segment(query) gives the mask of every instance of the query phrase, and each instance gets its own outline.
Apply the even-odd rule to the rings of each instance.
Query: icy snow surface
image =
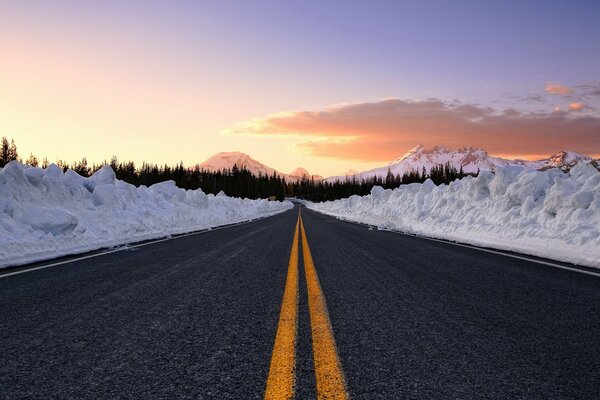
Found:
[[[382,229],[390,229],[425,236],[444,239],[492,248],[514,251],[593,267],[600,268],[600,172],[590,164],[577,164],[568,174],[556,169],[537,171],[517,166],[498,168],[495,174],[484,170],[476,179],[470,176],[453,182],[449,185],[436,186],[429,180],[422,184],[414,183],[392,190],[374,187],[369,196],[356,196],[326,203],[307,203],[308,208],[343,219],[375,225]]]
[[[135,242],[250,220],[275,214],[292,208],[292,203],[232,198],[222,195],[207,195],[200,190],[185,190],[176,187],[173,181],[162,182],[148,187],[137,187],[116,179],[113,171],[109,166],[105,166],[89,178],[85,178],[70,170],[65,173],[55,165],[51,165],[46,169],[26,167],[17,162],[12,162],[0,169],[0,268]]]

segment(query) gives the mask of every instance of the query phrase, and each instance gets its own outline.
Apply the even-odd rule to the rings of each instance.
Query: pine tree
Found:
[[[34,167],[38,167],[39,163],[39,162],[36,156],[32,153],[30,153],[30,155],[26,162],[26,164],[31,166]]]
[[[9,150],[9,162],[12,161],[18,160],[18,153],[16,145],[13,139],[11,139]]]
[[[4,167],[8,163],[19,159],[16,145],[13,139],[10,140],[10,143],[6,137],[2,137],[1,141],[0,152],[0,167]]]
[[[110,165],[114,172],[115,170],[115,173],[118,169],[118,160],[116,155],[113,155],[111,158]]]
[[[391,171],[390,167],[388,167],[385,183],[386,188],[393,188],[394,184],[394,176]]]
[[[7,138],[6,137],[2,137],[1,141],[0,154],[0,167],[4,167],[10,160],[10,144]]]
[[[57,166],[62,169],[63,172],[65,172],[69,169],[69,165],[67,162],[60,159],[58,159],[56,163]]]
[[[78,162],[74,163],[71,169],[78,173],[78,174],[82,176],[87,177],[90,175],[90,169],[89,169],[87,160],[84,156],[80,162]]]

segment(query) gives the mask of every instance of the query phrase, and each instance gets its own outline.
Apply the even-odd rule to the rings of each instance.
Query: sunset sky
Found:
[[[100,161],[115,155],[124,160],[195,164],[220,151],[241,151],[285,173],[299,166],[324,176],[343,173],[347,168],[364,169],[384,164],[416,146],[483,147],[493,154],[526,158],[546,156],[563,148],[600,157],[600,1],[462,1],[150,1],[0,1],[0,136],[14,138],[24,159],[32,152],[41,158]]]

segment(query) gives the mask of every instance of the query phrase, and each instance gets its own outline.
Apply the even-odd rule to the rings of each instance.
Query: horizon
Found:
[[[319,176],[326,179],[348,175],[349,171],[353,171],[351,175],[364,173],[376,169],[380,169],[402,161],[409,156],[416,150],[420,148],[427,154],[439,148],[446,150],[451,153],[456,153],[466,150],[483,151],[489,156],[503,159],[509,161],[544,161],[562,153],[574,153],[574,154],[587,157],[593,160],[600,160],[599,156],[591,156],[588,154],[575,152],[568,149],[561,150],[545,155],[532,155],[528,158],[521,158],[510,155],[491,154],[486,149],[470,146],[466,146],[459,148],[451,148],[439,145],[428,147],[419,144],[398,157],[366,170],[357,170],[354,168],[347,168],[343,173],[331,175],[322,175],[307,169],[302,166],[298,166],[288,171],[281,170],[271,165],[267,164],[247,153],[240,151],[220,151],[205,159],[204,161],[193,164],[183,164],[184,168],[191,169],[206,163],[211,159],[220,155],[231,154],[243,155],[260,164],[275,171],[280,174],[295,176],[299,176],[294,174],[297,170],[304,170],[308,172],[310,176]],[[91,161],[84,157],[77,160],[67,160],[59,158],[55,161],[38,157],[34,154],[32,154],[40,164],[42,161],[56,165],[61,164],[66,167],[72,166],[85,159],[89,167],[108,165],[114,156],[110,158],[105,158],[100,161]],[[138,163],[130,159],[121,159],[117,158],[118,163],[125,163],[134,162],[136,170],[139,170],[143,164],[173,166],[179,165],[182,161],[170,164],[160,164],[146,160]],[[20,162],[26,163],[26,159],[17,146],[19,153]],[[208,168],[208,170],[213,170],[213,168]]]
[[[593,18],[600,13],[599,3],[551,4],[540,2],[488,4],[467,1],[451,5],[436,1],[413,4],[344,2],[342,8],[335,4],[258,2],[205,2],[124,4],[113,0],[101,3],[24,1],[0,5],[0,50],[5,56],[0,64],[0,136],[14,138],[24,159],[32,152],[41,159],[77,161],[83,157],[96,164],[114,155],[121,160],[172,165],[181,161],[192,167],[219,152],[235,149],[270,167],[285,173],[301,167],[318,176],[342,175],[348,169],[365,171],[391,162],[421,142],[427,149],[439,144],[452,149],[471,146],[503,158],[533,160],[566,150],[600,158],[600,79],[594,65],[600,65],[600,28]]]
[[[490,156],[495,157],[502,158],[506,160],[517,161],[541,161],[549,158],[563,152],[569,153],[574,153],[594,159],[598,159],[598,157],[572,151],[567,149],[561,150],[545,155],[532,155],[531,158],[523,158],[513,157],[510,155],[502,155],[492,154],[483,149],[470,146],[466,146],[462,148],[450,148],[443,146],[438,146],[426,147],[420,144],[405,153],[382,165],[379,165],[372,169],[381,168],[403,159],[408,156],[411,152],[420,147],[426,152],[432,151],[439,147],[445,148],[451,152],[458,152],[462,150],[481,150],[485,152]],[[298,166],[289,171],[285,171],[264,163],[250,154],[240,151],[220,151],[202,162],[194,165],[187,165],[188,168],[203,164],[211,158],[215,157],[221,154],[239,154],[248,156],[253,160],[258,162],[266,166],[274,169],[278,172],[284,174],[293,175],[292,172],[301,169],[307,170],[310,175],[318,175],[327,178],[338,176],[342,176],[350,170],[356,170],[353,168],[348,168],[344,173],[333,175],[322,175],[317,172],[314,172],[302,166]],[[360,173],[369,171],[367,170],[363,170],[356,172]]]

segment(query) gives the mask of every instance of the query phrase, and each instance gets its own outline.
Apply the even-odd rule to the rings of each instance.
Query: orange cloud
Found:
[[[573,89],[563,85],[557,84],[547,84],[545,88],[545,91],[550,94],[559,95],[566,95],[571,94],[575,91]]]
[[[572,102],[571,104],[570,102],[569,109],[571,111],[582,111],[585,107],[586,106],[582,103],[580,102]]]
[[[482,147],[493,154],[548,154],[565,149],[591,154],[600,153],[600,118],[586,116],[574,117],[562,112],[540,113],[524,113],[514,110],[498,111],[490,108],[467,104],[447,103],[434,99],[423,101],[405,101],[397,99],[387,99],[376,102],[344,105],[316,111],[302,111],[277,114],[239,124],[227,132],[232,134],[305,137],[306,141],[297,144],[298,148],[316,156],[363,161],[389,161],[418,144],[422,144],[427,147],[441,145],[453,148],[468,146]]]

